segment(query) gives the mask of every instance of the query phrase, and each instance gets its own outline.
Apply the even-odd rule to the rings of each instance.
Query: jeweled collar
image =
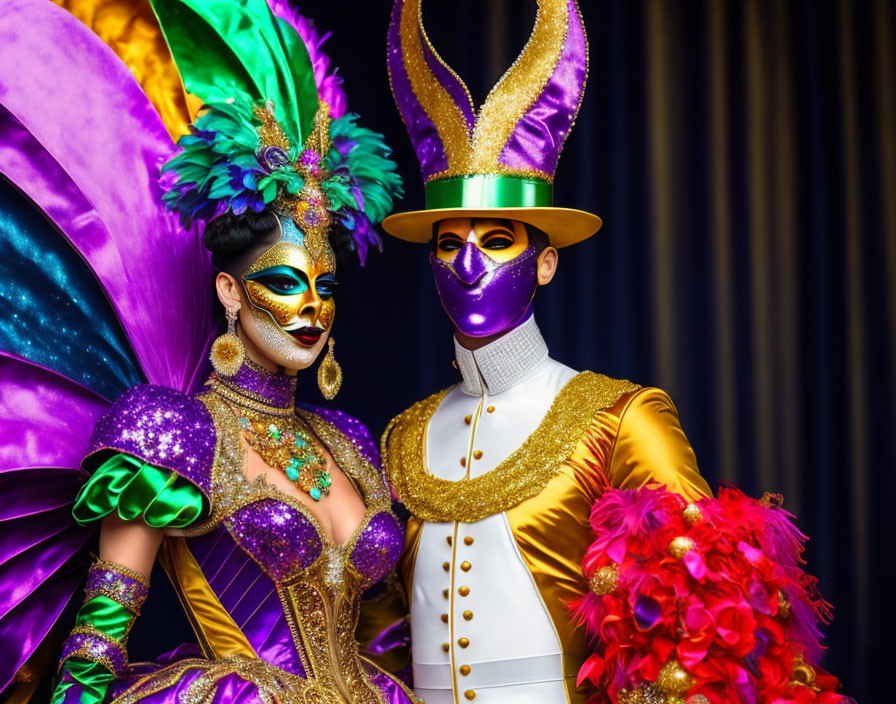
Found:
[[[457,365],[463,377],[461,390],[470,395],[481,395],[485,390],[490,394],[498,394],[522,382],[536,366],[548,356],[548,348],[532,315],[525,322],[496,340],[475,351],[465,348],[454,338]]]
[[[295,402],[296,382],[296,376],[290,376],[282,373],[272,372],[251,361],[247,358],[234,376],[226,376],[216,373],[213,376],[220,384],[234,392],[248,398],[276,408],[287,409],[293,408]]]

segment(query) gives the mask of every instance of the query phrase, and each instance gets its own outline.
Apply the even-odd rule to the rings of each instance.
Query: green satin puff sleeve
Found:
[[[149,526],[157,528],[185,528],[208,514],[208,502],[202,491],[191,482],[173,471],[162,469],[123,453],[117,453],[100,465],[79,492],[73,510],[74,519],[82,526],[100,520],[114,512],[127,522],[141,518]]]

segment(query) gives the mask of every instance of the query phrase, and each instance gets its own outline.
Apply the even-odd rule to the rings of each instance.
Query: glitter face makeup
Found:
[[[534,246],[529,243],[522,223],[513,221],[456,219],[439,223],[437,250],[430,258],[440,299],[445,310],[459,331],[472,337],[486,337],[513,329],[529,317],[537,284],[537,253]],[[465,241],[461,242],[457,233],[466,229]],[[487,248],[491,239],[496,240],[494,249]]]
[[[305,237],[290,218],[281,218],[282,238],[258,258],[240,278],[248,301],[248,316],[241,317],[240,322],[246,333],[262,350],[271,359],[287,369],[302,369],[314,362],[324,345],[335,316],[335,256],[328,244],[314,255],[306,248]]]

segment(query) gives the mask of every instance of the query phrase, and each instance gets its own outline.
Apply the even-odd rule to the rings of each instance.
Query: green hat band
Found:
[[[503,175],[481,175],[481,174],[433,180],[425,185],[426,203],[427,210],[452,208],[475,209],[545,207],[551,207],[553,203],[551,184],[544,181]]]

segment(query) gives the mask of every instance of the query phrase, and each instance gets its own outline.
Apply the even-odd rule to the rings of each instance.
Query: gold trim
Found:
[[[601,228],[602,220],[597,215],[576,209],[552,207],[522,207],[520,208],[485,208],[481,209],[461,208],[450,208],[409,211],[392,214],[383,220],[382,227],[390,235],[406,241],[424,243],[431,239],[433,224],[443,219],[458,217],[493,217],[519,220],[539,228],[549,235],[551,245],[557,248],[573,245],[594,235]]]
[[[472,143],[466,120],[458,106],[428,67],[420,42],[425,40],[439,61],[438,55],[431,46],[423,28],[421,0],[407,0],[402,8],[399,29],[403,65],[414,94],[423,109],[437,130],[451,172],[458,169],[462,172],[470,159]]]
[[[508,140],[519,121],[528,111],[541,94],[554,72],[561,57],[569,27],[569,14],[567,0],[539,0],[535,23],[529,40],[517,59],[492,89],[479,111],[475,122],[470,163],[474,173],[487,173],[493,170]]]
[[[641,388],[634,384],[590,372],[584,372],[575,376],[561,389],[541,423],[522,445],[490,472],[473,478],[451,481],[433,476],[425,466],[425,438],[429,422],[448,391],[443,391],[416,404],[393,420],[382,437],[384,468],[397,495],[411,513],[427,522],[476,522],[488,516],[507,510],[542,491],[561,465],[572,453],[597,412],[613,405],[623,394]]]

